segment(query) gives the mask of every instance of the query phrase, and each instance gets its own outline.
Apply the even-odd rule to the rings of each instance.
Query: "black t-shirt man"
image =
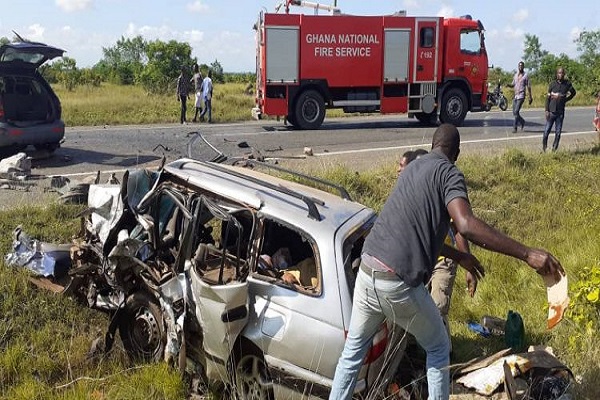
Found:
[[[363,251],[381,262],[391,269],[407,284],[414,287],[425,282],[429,277],[441,251],[444,240],[449,230],[450,218],[446,205],[458,196],[468,200],[467,190],[464,175],[446,156],[435,150],[414,161],[403,171],[369,234],[366,239]]]

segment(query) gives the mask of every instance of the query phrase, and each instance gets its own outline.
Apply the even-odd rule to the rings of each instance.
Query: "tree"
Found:
[[[492,90],[499,81],[503,86],[512,82],[512,77],[513,75],[509,72],[504,71],[501,67],[495,67],[489,71],[488,76],[488,82],[493,85]]]
[[[192,47],[187,43],[183,43],[172,40],[167,43],[157,40],[148,43],[147,50],[148,63],[140,75],[140,81],[142,85],[148,92],[164,94],[174,90],[175,85],[182,66],[186,67],[189,73],[191,73],[191,66],[195,64],[197,60],[191,58]]]
[[[0,37],[0,45],[2,45],[10,43],[10,40],[8,38],[4,37]]]
[[[57,81],[64,84],[65,88],[70,91],[74,90],[75,86],[79,83],[80,77],[80,72],[77,68],[75,59],[68,57],[63,57],[55,61],[43,69],[42,73],[49,82],[55,82]]]
[[[137,36],[132,39],[121,37],[113,47],[103,48],[103,58],[95,67],[96,70],[105,74],[107,78],[120,84],[134,84],[139,77],[141,72],[147,62],[147,50],[148,44],[142,36]]]
[[[532,76],[536,73],[540,67],[543,58],[548,55],[548,51],[542,49],[539,39],[536,35],[525,34],[524,51],[523,60],[526,68],[532,71]]]
[[[574,41],[577,45],[577,50],[582,53],[580,57],[582,62],[585,64],[592,63],[596,62],[600,57],[600,28],[599,30],[590,32],[585,30],[581,32],[578,38]]]
[[[212,80],[217,83],[224,83],[224,77],[223,68],[216,58],[215,60],[212,64],[211,62],[210,68],[212,71]]]
[[[543,83],[548,83],[556,79],[556,72],[559,67],[564,68],[567,77],[574,85],[579,90],[585,83],[585,66],[575,60],[571,59],[566,54],[562,53],[558,56],[550,54],[544,57],[541,61],[540,67],[538,71],[538,77]]]
[[[596,94],[600,85],[600,29],[595,31],[582,31],[579,36],[574,42],[576,43],[578,52],[581,52],[580,59],[581,64],[585,65],[586,67],[583,72],[585,76],[586,89],[592,94]]]

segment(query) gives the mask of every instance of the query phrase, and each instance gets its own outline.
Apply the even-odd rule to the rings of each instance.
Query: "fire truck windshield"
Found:
[[[467,54],[476,55],[480,53],[482,41],[480,37],[480,32],[477,30],[461,30],[460,39],[460,46],[461,52]]]

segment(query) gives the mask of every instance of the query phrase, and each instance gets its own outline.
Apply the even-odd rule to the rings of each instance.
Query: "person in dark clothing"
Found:
[[[189,81],[186,75],[186,67],[182,65],[180,74],[177,79],[177,99],[181,106],[180,123],[185,125],[186,123],[187,103],[187,99],[189,95]]]
[[[556,73],[557,79],[549,85],[545,107],[545,113],[546,121],[542,143],[544,152],[546,151],[549,134],[555,124],[555,136],[552,148],[552,152],[558,149],[564,118],[565,106],[566,102],[570,101],[576,94],[576,90],[572,85],[565,77],[565,72],[563,68],[559,67]]]
[[[564,270],[559,261],[545,250],[529,247],[496,230],[474,215],[468,197],[464,174],[455,166],[460,150],[460,136],[457,128],[450,124],[441,124],[434,133],[431,152],[415,160],[402,173],[365,241],[354,292],[352,311],[344,348],[336,368],[329,400],[352,399],[358,375],[369,346],[380,325],[385,320],[398,325],[413,335],[427,354],[428,395],[430,400],[447,400],[449,396],[449,339],[440,314],[424,284],[431,274],[439,254],[458,260],[461,266],[479,277],[483,276],[483,268],[475,257],[443,244],[452,220],[458,232],[468,240],[486,249],[508,255],[524,261],[540,275],[551,277],[558,281]]]

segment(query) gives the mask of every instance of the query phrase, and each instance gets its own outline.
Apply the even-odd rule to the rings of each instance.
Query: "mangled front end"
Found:
[[[167,179],[161,179],[162,172],[142,170],[125,175],[122,185],[90,185],[87,209],[82,213],[82,232],[73,244],[56,246],[42,245],[21,232],[15,233],[14,252],[6,256],[9,265],[26,267],[36,274],[51,277],[63,286],[65,291],[86,302],[88,306],[113,314],[104,346],[109,350],[118,329],[124,347],[133,358],[148,360],[166,359],[183,369],[191,363],[209,377],[222,380],[227,373],[227,364],[234,344],[247,321],[248,288],[245,281],[248,271],[247,262],[241,258],[241,226],[221,204],[203,194],[191,192]]]

